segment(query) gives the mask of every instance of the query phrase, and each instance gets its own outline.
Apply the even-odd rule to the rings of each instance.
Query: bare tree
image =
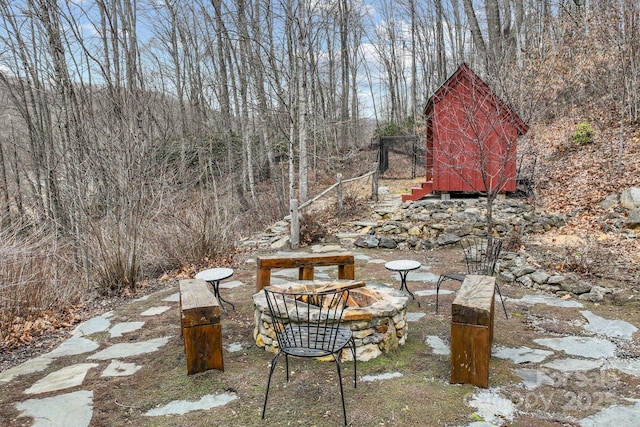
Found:
[[[406,102],[402,95],[402,86],[404,69],[403,54],[403,45],[406,45],[402,37],[402,28],[394,15],[395,9],[386,4],[383,12],[385,15],[385,19],[381,24],[376,27],[376,36],[380,43],[376,45],[377,52],[383,68],[385,72],[385,84],[387,88],[388,104],[388,121],[395,123],[401,123]]]
[[[268,178],[271,179],[273,186],[273,192],[279,206],[284,206],[284,198],[281,189],[281,178],[278,173],[272,139],[274,134],[271,130],[269,123],[275,120],[268,102],[269,97],[267,83],[265,76],[267,73],[266,67],[268,62],[262,59],[264,55],[268,55],[269,51],[264,49],[264,41],[268,39],[269,33],[262,28],[265,20],[272,22],[274,17],[268,8],[265,12],[266,16],[262,15],[262,7],[259,1],[255,1],[252,16],[250,24],[253,34],[249,52],[250,58],[250,69],[253,74],[255,92],[257,99],[257,118],[260,137],[265,151],[268,170]]]
[[[515,190],[517,141],[520,134],[526,133],[527,127],[480,79],[463,77],[458,85],[439,100],[438,113],[438,133],[440,137],[437,148],[439,153],[436,157],[441,181],[450,181],[459,187],[457,191],[478,191],[487,197],[487,233],[490,238],[493,233],[493,204],[500,193]]]
[[[297,31],[296,35],[295,66],[296,101],[297,107],[297,135],[299,154],[298,189],[299,201],[304,203],[308,198],[308,177],[309,173],[308,164],[309,155],[308,150],[307,128],[308,124],[308,84],[307,80],[308,76],[308,65],[307,60],[309,31],[309,12],[303,1],[297,5],[298,9],[298,13],[295,17],[297,23],[294,27]]]
[[[444,41],[444,35],[443,22],[445,19],[442,0],[434,0],[434,2],[436,13],[435,21],[436,25],[436,34],[437,70],[438,71],[437,75],[439,81],[443,81],[446,77],[447,62],[446,59],[446,49]]]

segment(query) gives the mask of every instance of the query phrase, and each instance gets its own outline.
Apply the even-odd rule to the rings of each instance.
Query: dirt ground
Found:
[[[243,263],[236,268],[233,279],[244,282],[246,286],[222,290],[226,299],[233,302],[237,309],[222,316],[223,342],[225,346],[235,342],[244,348],[237,352],[224,351],[225,372],[214,370],[187,376],[177,305],[161,315],[147,318],[144,328],[117,339],[110,338],[106,332],[90,336],[104,347],[119,342],[135,342],[163,336],[171,336],[169,343],[159,351],[126,360],[144,366],[133,376],[105,378],[99,376],[102,369],[91,369],[81,388],[94,390],[92,426],[208,426],[212,425],[245,426],[277,425],[282,426],[332,426],[341,424],[341,408],[335,368],[331,363],[291,359],[292,376],[289,384],[285,381],[283,359],[279,363],[273,379],[265,422],[260,416],[272,354],[256,347],[253,341],[254,318],[252,300],[255,278],[255,264]],[[353,364],[346,361],[342,366],[348,419],[351,426],[452,426],[467,425],[477,419],[468,403],[479,390],[471,385],[449,385],[450,356],[436,355],[425,342],[428,336],[437,336],[448,344],[451,294],[440,297],[440,315],[435,315],[434,297],[418,297],[422,307],[411,301],[408,311],[427,313],[421,320],[411,323],[406,344],[388,354],[367,362],[357,362],[358,377],[397,372],[403,376],[386,381],[360,382],[355,390],[352,386]],[[517,426],[576,425],[577,421],[607,406],[626,403],[626,399],[640,399],[640,379],[611,370],[602,370],[554,375],[552,383],[527,392],[514,372],[514,362],[493,357],[490,364],[490,388],[499,390],[515,404],[518,410],[513,420],[503,424]],[[511,318],[505,319],[500,310],[496,310],[494,347],[537,347],[532,340],[536,338],[581,333],[580,310],[506,302]],[[411,257],[437,273],[462,266],[460,256],[454,248],[421,252],[382,250],[358,250],[371,258],[390,260]],[[204,394],[235,393],[239,398],[222,407],[179,415],[150,417],[143,415],[149,410],[176,400],[198,401]],[[31,421],[19,417],[14,404],[28,398],[22,392],[45,374],[39,373],[17,378],[4,387],[0,402],[1,425],[29,426]],[[126,303],[115,308],[113,322],[140,320],[140,313],[149,307],[168,304],[161,300],[177,291],[177,280],[172,280],[145,301]],[[587,304],[585,308],[603,317],[622,319],[640,326],[640,311],[636,302],[622,305],[605,304],[601,305]],[[396,277],[382,265],[357,261],[355,277],[398,284]],[[85,362],[86,354],[59,359],[46,370],[50,372],[70,364]],[[501,289],[506,296],[516,299],[528,292],[514,285],[504,284]],[[434,288],[432,283],[414,282],[408,277],[411,291]],[[637,343],[631,343],[623,357],[639,358]],[[454,289],[459,285],[448,282],[445,288]]]

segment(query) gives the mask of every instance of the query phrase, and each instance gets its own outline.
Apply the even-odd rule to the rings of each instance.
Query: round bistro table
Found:
[[[234,272],[234,270],[230,268],[212,268],[210,269],[204,270],[196,274],[195,278],[198,279],[204,280],[207,282],[213,287],[214,295],[220,302],[220,304],[225,312],[226,314],[226,310],[222,302],[229,304],[235,311],[235,307],[232,303],[225,300],[221,297],[219,289],[220,281],[228,278],[232,276]]]
[[[421,268],[421,263],[417,261],[411,260],[396,260],[385,263],[385,268],[391,271],[395,271],[399,273],[401,281],[400,290],[405,291],[415,300],[414,294],[409,290],[407,286],[406,279],[408,272]],[[418,306],[420,306],[419,300],[418,302]]]

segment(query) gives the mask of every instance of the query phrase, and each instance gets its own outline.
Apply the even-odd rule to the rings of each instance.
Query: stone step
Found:
[[[380,215],[382,215],[394,213],[398,210],[402,203],[402,196],[398,194],[386,194],[381,201],[374,206],[374,212]]]

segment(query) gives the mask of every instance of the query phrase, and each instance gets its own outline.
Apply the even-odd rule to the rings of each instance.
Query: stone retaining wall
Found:
[[[372,216],[373,221],[351,222],[352,227],[362,234],[369,234],[353,242],[358,247],[369,247],[427,249],[436,246],[444,246],[454,244],[467,235],[486,235],[487,218],[486,213],[486,198],[469,198],[456,200],[425,199],[414,202],[405,202],[392,212],[382,209],[376,210]],[[540,212],[523,200],[519,199],[495,200],[493,207],[493,215],[494,231],[503,238],[512,233],[523,235],[543,232],[562,226],[566,221],[566,216]]]
[[[496,267],[498,281],[511,283],[516,282],[527,288],[531,288],[538,289],[554,293],[559,296],[571,295],[576,297],[580,300],[595,302],[599,302],[604,301],[605,295],[613,293],[611,290],[601,286],[593,285],[583,280],[576,273],[558,274],[549,274],[544,270],[537,267],[535,262],[529,259],[528,255],[523,253],[503,252]]]
[[[420,250],[455,244],[467,235],[486,236],[486,198],[470,198],[455,200],[425,199],[415,202],[406,202],[394,210],[379,210],[372,215],[375,221],[354,223],[362,236],[355,240],[354,244],[359,247],[376,247]],[[525,287],[539,289],[554,293],[559,296],[571,294],[581,300],[600,302],[613,291],[601,286],[595,286],[583,280],[575,273],[561,274],[550,274],[536,266],[535,260],[530,260],[528,254],[507,252],[503,251],[500,261],[496,267],[496,272],[499,282],[518,283]],[[567,219],[565,215],[545,213],[537,210],[525,200],[519,199],[495,200],[493,207],[494,231],[502,238],[518,238],[522,235],[542,233],[564,225]]]
[[[342,232],[335,234],[341,244],[367,248],[408,249],[421,250],[456,244],[465,236],[473,235],[486,236],[486,197],[446,200],[430,198],[412,202],[376,205],[370,219],[361,221],[350,221],[343,224]],[[534,288],[552,292],[560,296],[574,294],[578,299],[598,302],[613,291],[604,287],[590,284],[581,279],[575,274],[550,274],[538,268],[535,260],[529,260],[528,254],[503,252],[497,270],[498,280],[509,283],[515,282],[529,288]],[[497,199],[493,205],[494,230],[502,239],[545,232],[563,226],[567,219],[566,215],[546,213],[538,210],[523,199],[508,198],[503,200]],[[261,240],[247,243],[279,250],[288,243],[288,221],[278,222],[263,235]],[[619,195],[614,202],[619,203]]]

